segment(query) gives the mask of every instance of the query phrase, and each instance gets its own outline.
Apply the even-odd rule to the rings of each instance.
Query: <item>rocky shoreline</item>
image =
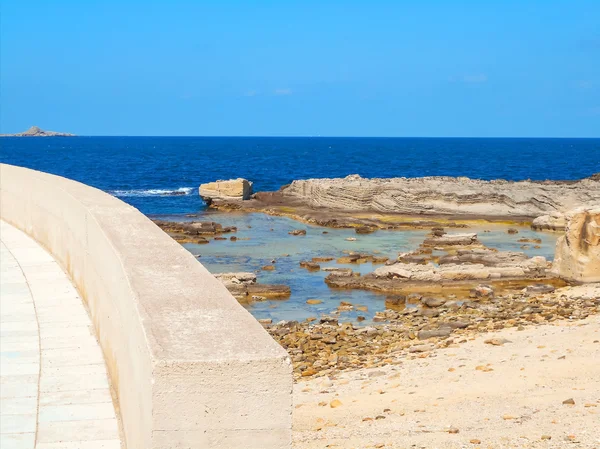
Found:
[[[300,262],[300,267],[310,271],[328,271],[325,281],[330,288],[345,289],[370,289],[385,295],[386,310],[375,313],[370,326],[360,325],[366,318],[360,313],[369,311],[364,305],[343,301],[327,314],[312,317],[303,322],[285,321],[274,323],[268,319],[259,320],[267,330],[291,355],[295,379],[329,376],[334,378],[344,371],[392,366],[410,358],[420,357],[438,349],[464,344],[475,335],[511,328],[521,329],[563,321],[575,322],[600,313],[600,282],[578,287],[567,282],[594,282],[600,271],[600,208],[579,208],[566,214],[566,235],[559,240],[557,251],[560,256],[553,265],[542,256],[529,257],[520,252],[495,250],[482,244],[476,233],[433,227],[418,248],[408,253],[400,253],[395,261],[373,254],[349,252],[341,257],[321,256]],[[291,291],[287,286],[258,284],[256,273],[222,273],[215,275],[242,304],[289,297]],[[212,222],[175,223],[156,221],[158,225],[180,242],[206,241],[207,235],[217,239],[221,234],[237,231]],[[360,274],[351,268],[319,265],[334,261],[343,264],[382,264],[370,273]],[[540,239],[520,237],[519,243],[535,245]],[[302,232],[289,231],[296,238],[302,238]],[[507,228],[507,234],[517,234],[519,230]],[[357,314],[356,320],[349,317],[348,311]],[[308,304],[321,304],[320,300],[314,299]],[[263,270],[272,270],[275,266],[264,266]],[[490,340],[489,345],[503,344]]]
[[[223,210],[239,210],[249,212],[259,212],[292,218],[301,221],[329,227],[370,227],[380,229],[426,228],[441,224],[447,227],[465,227],[475,222],[499,222],[531,224],[538,217],[549,217],[536,222],[539,229],[561,230],[561,215],[574,208],[592,204],[600,204],[600,174],[576,181],[507,181],[503,180],[485,181],[466,178],[438,177],[412,178],[366,179],[354,174],[345,178],[297,180],[275,192],[257,192],[248,199],[215,193],[211,196],[203,195],[212,208]]]
[[[340,304],[337,316],[331,315],[304,322],[289,321],[272,324],[265,320],[261,321],[268,331],[291,355],[295,379],[338,375],[342,371],[363,368],[372,368],[401,363],[408,357],[416,357],[436,349],[464,343],[475,334],[491,332],[506,328],[516,328],[520,330],[526,327],[553,323],[559,320],[578,320],[600,313],[600,283],[583,290],[579,287],[556,289],[550,286],[532,286],[514,294],[496,296],[491,288],[484,286],[483,290],[490,293],[459,303],[455,301],[438,303],[430,302],[431,298],[415,295],[415,307],[407,307],[400,311],[388,309],[377,315],[383,324],[361,327],[349,322],[343,323],[343,311],[362,306],[346,303]],[[491,346],[498,343],[490,341]]]

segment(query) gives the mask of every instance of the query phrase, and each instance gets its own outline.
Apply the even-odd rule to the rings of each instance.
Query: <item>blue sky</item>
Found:
[[[34,124],[42,128],[88,135],[463,136],[517,136],[600,137],[600,1],[508,0],[318,1],[226,1],[0,0],[0,132],[19,132]]]

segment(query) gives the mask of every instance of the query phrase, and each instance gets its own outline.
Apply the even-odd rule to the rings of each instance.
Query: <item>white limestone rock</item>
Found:
[[[564,231],[566,226],[565,215],[559,212],[554,212],[547,215],[540,216],[533,220],[531,227],[533,230],[539,230]]]
[[[239,179],[224,180],[220,180],[213,182],[201,184],[199,188],[199,194],[203,200],[210,204],[214,199],[225,200],[248,200],[252,194],[252,189],[253,183],[243,178],[237,178]]]

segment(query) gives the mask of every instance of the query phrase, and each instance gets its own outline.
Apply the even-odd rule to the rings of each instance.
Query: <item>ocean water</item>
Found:
[[[171,214],[197,212],[204,207],[196,192],[200,183],[243,176],[255,183],[255,190],[275,190],[295,179],[322,177],[341,177],[356,173],[366,177],[464,176],[483,179],[579,179],[600,171],[600,139],[534,139],[386,138],[296,138],[256,137],[85,137],[59,138],[0,138],[0,161],[32,168],[68,177],[112,193],[148,214]],[[168,196],[176,191],[185,195]]]
[[[78,137],[74,138],[0,138],[0,161],[61,175],[99,188],[133,205],[149,216],[177,220],[192,220],[186,214],[199,213],[200,218],[238,227],[237,241],[213,241],[205,245],[183,245],[212,272],[253,271],[257,273],[259,282],[290,285],[292,292],[290,299],[259,302],[246,307],[258,318],[301,319],[331,312],[343,301],[368,306],[363,324],[368,324],[375,312],[385,309],[385,295],[364,291],[331,290],[324,282],[325,272],[310,272],[299,267],[299,262],[317,256],[342,257],[347,250],[374,253],[394,258],[400,253],[416,248],[425,236],[425,231],[380,231],[367,235],[357,235],[349,229],[330,229],[323,235],[323,228],[302,224],[286,218],[255,214],[225,213],[207,210],[196,190],[200,183],[243,176],[255,182],[255,190],[275,190],[295,179],[319,177],[341,177],[356,173],[366,177],[466,176],[483,179],[579,179],[600,172],[600,139],[445,139],[301,138],[137,137]],[[552,260],[557,234],[533,231],[521,226],[517,235],[506,234],[506,227],[491,225],[473,230],[484,244],[502,250],[525,251],[529,256],[540,255]],[[533,237],[542,239],[540,247],[529,246],[524,250],[518,238]],[[369,264],[343,265],[365,274],[377,268]],[[291,229],[307,229],[307,236],[289,236]],[[358,316],[354,311],[341,315],[342,320],[354,320]],[[275,271],[261,271],[262,266],[270,264],[275,259]],[[306,299],[322,299],[322,305],[307,305]],[[322,266],[337,266],[333,260]],[[357,241],[347,241],[346,237],[356,237]]]

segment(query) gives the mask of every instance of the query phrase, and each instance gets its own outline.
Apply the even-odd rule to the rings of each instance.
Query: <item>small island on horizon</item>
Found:
[[[40,128],[36,126],[33,126],[24,132],[12,134],[0,134],[0,137],[74,137],[76,134],[58,132],[52,131],[47,131]]]

